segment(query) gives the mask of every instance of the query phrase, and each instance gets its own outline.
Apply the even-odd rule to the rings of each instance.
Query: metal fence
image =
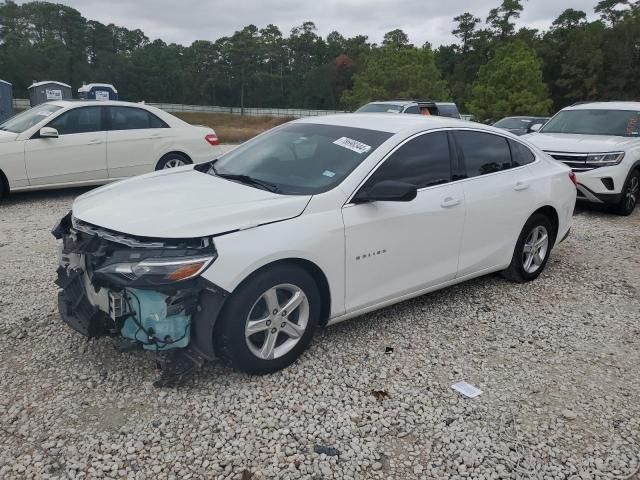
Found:
[[[331,110],[319,110],[288,108],[263,108],[245,107],[244,111],[239,107],[204,106],[198,105],[172,104],[158,103],[149,103],[147,104],[169,112],[218,113],[238,115],[279,117],[289,117],[296,118],[327,115],[339,113],[345,113],[345,111]]]
[[[291,109],[269,108],[250,108],[248,107],[244,109],[244,115],[253,116],[287,117],[292,118],[297,118],[313,116],[320,116],[341,113],[346,113],[346,111],[334,110]],[[210,106],[179,104],[155,103],[147,103],[147,104],[169,112],[215,113],[239,115],[243,114],[241,107],[232,107]],[[23,110],[31,107],[28,99],[14,99],[14,109]],[[470,120],[472,115],[461,115],[464,120]]]

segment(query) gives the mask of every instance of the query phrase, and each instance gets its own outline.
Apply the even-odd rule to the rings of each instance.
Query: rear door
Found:
[[[31,185],[42,185],[90,181],[107,179],[106,152],[106,133],[104,125],[103,107],[93,106],[76,108],[67,111],[50,121],[46,126],[57,129],[59,138],[40,138],[38,133],[25,142],[25,164]]]
[[[108,123],[107,144],[107,161],[109,178],[118,178],[132,176],[153,171],[162,154],[166,152],[171,142],[171,128],[162,120],[152,113],[142,108],[123,106],[109,106],[107,118]]]
[[[456,130],[454,134],[464,174],[468,178],[462,182],[466,204],[466,217],[459,264],[458,276],[464,276],[503,265],[509,262],[513,253],[513,248],[524,224],[532,211],[535,201],[532,185],[533,176],[527,165],[536,157],[529,158],[521,155],[518,145],[529,151],[520,143],[496,134],[471,130]],[[512,147],[515,151],[512,160]]]
[[[368,179],[361,188],[366,189],[379,181],[394,180],[413,184],[419,187],[417,198],[409,202],[391,202],[379,201],[359,204],[349,203],[343,207],[346,244],[346,308],[351,312],[430,287],[454,279],[457,270],[459,250],[464,221],[464,207],[462,186],[458,183],[451,183],[451,157],[447,132],[440,131],[420,135],[409,140],[393,152]]]

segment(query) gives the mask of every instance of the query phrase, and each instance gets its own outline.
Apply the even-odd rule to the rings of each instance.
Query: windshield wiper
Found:
[[[215,165],[218,160],[217,158],[209,162],[197,165],[193,168],[201,172],[211,174],[226,179],[240,182],[241,183],[252,185],[274,193],[279,192],[279,188],[275,184],[243,174],[222,173],[217,171]]]
[[[274,193],[278,192],[278,187],[274,184],[249,176],[250,175],[238,174],[216,173],[216,176],[227,179],[237,181],[243,183],[252,185],[257,186],[266,190]]]

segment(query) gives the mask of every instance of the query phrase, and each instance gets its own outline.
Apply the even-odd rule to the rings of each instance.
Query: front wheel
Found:
[[[547,216],[540,214],[533,214],[526,223],[518,239],[514,252],[510,266],[502,272],[504,277],[517,282],[522,283],[534,280],[541,274],[545,267],[550,254],[555,236],[553,225]]]
[[[640,172],[637,170],[633,170],[629,175],[625,183],[622,194],[622,198],[618,204],[614,206],[614,209],[617,214],[624,216],[630,215],[634,210],[637,204],[640,191]]]
[[[232,366],[248,373],[257,374],[271,373],[286,367],[295,361],[307,347],[320,320],[321,300],[318,288],[313,278],[304,270],[295,266],[281,265],[261,271],[246,280],[233,294],[224,307],[214,333],[214,344],[217,355],[230,362]]]

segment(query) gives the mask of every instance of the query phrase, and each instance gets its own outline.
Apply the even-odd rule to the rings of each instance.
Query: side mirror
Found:
[[[542,128],[543,124],[537,123],[538,124],[534,124],[527,130],[530,132],[536,132],[540,130]]]
[[[56,138],[60,137],[58,131],[54,128],[48,127],[44,127],[39,130],[39,134],[40,138]]]
[[[357,193],[353,199],[355,203],[359,203],[379,201],[408,202],[416,198],[417,194],[417,188],[415,185],[403,182],[390,180],[386,180],[375,184],[369,188],[363,188]]]

